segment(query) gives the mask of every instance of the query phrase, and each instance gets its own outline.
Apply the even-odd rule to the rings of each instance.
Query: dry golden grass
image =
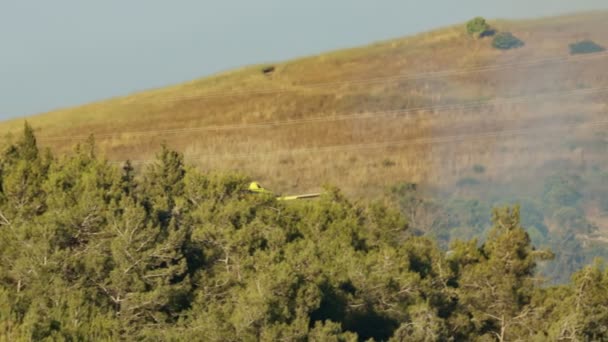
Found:
[[[504,181],[557,159],[605,165],[601,133],[605,127],[573,129],[578,123],[602,121],[606,113],[606,92],[585,94],[567,91],[608,87],[608,58],[496,68],[478,72],[454,73],[440,77],[394,78],[398,76],[457,69],[462,70],[483,66],[503,66],[526,61],[568,56],[568,44],[581,39],[590,39],[608,46],[608,13],[602,12],[530,21],[494,21],[494,28],[512,32],[527,43],[523,48],[506,52],[492,49],[490,39],[473,40],[464,33],[464,24],[414,36],[277,64],[274,74],[264,75],[261,66],[252,66],[179,85],[27,118],[39,134],[41,144],[60,152],[66,151],[89,134],[93,134],[102,153],[112,160],[150,160],[163,142],[183,152],[189,162],[204,169],[233,169],[250,174],[271,187],[283,192],[316,190],[324,183],[336,184],[352,194],[378,193],[397,181],[426,181],[436,184],[452,184],[465,177],[481,177]],[[381,112],[459,104],[516,96],[521,101],[499,102],[475,108],[424,110],[393,115]],[[16,132],[22,128],[23,119],[0,123],[0,132]],[[493,136],[480,139],[479,133],[533,129],[511,137]],[[256,123],[311,119],[322,118],[314,122],[260,127]],[[223,125],[255,125],[230,129],[203,129]],[[483,165],[487,170],[481,175],[472,173],[473,165]],[[368,116],[339,120],[329,120],[338,116],[364,114]],[[590,139],[595,149],[575,147]],[[533,94],[555,94],[533,98]]]

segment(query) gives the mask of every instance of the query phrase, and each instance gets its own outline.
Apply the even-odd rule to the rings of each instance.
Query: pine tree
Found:
[[[554,337],[561,340],[600,341],[604,341],[608,339],[608,290],[608,271],[600,260],[596,260],[594,264],[583,268],[572,277],[573,281],[571,289],[571,295],[561,300],[555,313],[559,317],[554,317],[550,320]]]
[[[108,308],[116,317],[122,338],[131,339],[141,336],[139,331],[148,325],[160,325],[171,322],[176,322],[181,311],[186,308],[189,297],[190,284],[187,271],[187,264],[182,252],[186,237],[176,227],[170,227],[175,231],[167,233],[157,226],[148,216],[145,209],[132,198],[126,197],[119,202],[120,212],[113,212],[99,235],[100,240],[83,254],[83,264],[80,268],[80,272],[86,275],[87,286],[92,287],[99,301],[108,304]]]
[[[142,192],[146,195],[144,200],[147,210],[155,216],[163,226],[167,226],[171,219],[174,209],[180,210],[176,206],[176,199],[184,194],[184,178],[186,173],[183,160],[183,156],[179,153],[168,149],[164,144],[161,151],[157,156],[157,161],[149,166],[143,176]]]
[[[121,180],[121,184],[120,186],[123,194],[127,196],[135,196],[135,192],[137,188],[137,185],[135,181],[135,170],[131,163],[128,159],[122,167]]]
[[[42,188],[42,184],[46,178],[51,160],[46,156],[40,156],[33,131],[30,125],[25,123],[23,136],[16,144],[9,146],[4,153],[0,162],[0,215],[0,222],[6,225],[13,219],[26,219],[43,213],[46,209],[45,194]]]
[[[496,209],[493,214],[493,220],[494,224],[484,245],[477,251],[457,251],[454,257],[460,265],[461,269],[458,281],[458,292],[460,303],[470,315],[478,333],[496,338],[500,341],[510,340],[516,338],[525,338],[526,324],[529,319],[532,308],[530,304],[535,284],[534,273],[537,261],[551,256],[548,252],[536,251],[531,244],[528,234],[520,225],[519,207],[511,208]]]

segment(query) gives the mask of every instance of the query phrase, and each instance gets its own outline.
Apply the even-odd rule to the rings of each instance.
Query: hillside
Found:
[[[574,165],[605,166],[606,137],[604,124],[608,75],[599,71],[608,69],[607,54],[569,56],[568,44],[588,38],[602,45],[608,45],[608,12],[526,21],[491,21],[492,26],[500,31],[510,31],[526,43],[522,48],[506,51],[491,48],[491,37],[477,40],[468,37],[462,25],[362,47],[273,64],[274,71],[267,74],[262,70],[271,65],[253,66],[167,88],[149,91],[75,108],[60,110],[28,118],[35,129],[41,145],[63,153],[92,133],[102,154],[115,161],[130,159],[140,165],[151,159],[163,142],[184,153],[187,161],[204,169],[238,169],[280,192],[315,191],[324,183],[333,183],[353,195],[382,193],[385,187],[402,181],[425,182],[435,185],[452,185],[473,175],[481,180],[506,182],[545,170],[551,161],[565,160]],[[23,119],[0,123],[0,132],[16,132],[23,126]],[[483,166],[484,174],[474,174],[474,166]]]

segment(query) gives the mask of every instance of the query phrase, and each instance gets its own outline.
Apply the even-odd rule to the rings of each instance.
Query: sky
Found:
[[[94,1],[72,0],[0,0],[0,120],[25,116],[187,81],[244,65],[278,61],[404,36],[465,21],[476,16],[491,18],[529,18],[608,8],[608,0],[504,0],[499,2],[488,0],[429,0],[419,1],[397,0],[206,0],[114,0]]]

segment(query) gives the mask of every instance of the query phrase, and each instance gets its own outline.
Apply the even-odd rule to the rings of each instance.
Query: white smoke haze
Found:
[[[542,271],[554,282],[564,282],[583,260],[588,263],[593,256],[607,256],[605,245],[608,240],[608,219],[606,182],[608,173],[607,113],[608,95],[604,88],[608,85],[608,59],[599,58],[569,63],[548,63],[534,67],[497,70],[473,76],[456,77],[447,81],[457,83],[482,98],[504,98],[531,96],[526,102],[498,104],[493,107],[459,113],[459,117],[450,117],[432,127],[435,136],[466,134],[474,135],[489,132],[514,132],[489,139],[449,144],[439,151],[431,149],[427,153],[436,155],[429,158],[434,167],[427,180],[434,190],[419,193],[423,197],[436,199],[448,208],[447,199],[465,200],[467,204],[484,203],[491,205],[522,204],[524,225],[530,225],[530,234],[538,245],[553,248],[557,259],[543,266]],[[590,39],[604,43],[605,32],[583,32],[571,35],[573,43],[578,38]],[[506,54],[498,54],[495,59],[484,62],[498,65],[512,62]],[[436,227],[418,226],[422,232],[432,232]],[[529,42],[521,50],[538,48]],[[514,32],[526,41],[526,34]],[[443,157],[450,161],[441,163]],[[489,219],[484,226],[489,227]]]

